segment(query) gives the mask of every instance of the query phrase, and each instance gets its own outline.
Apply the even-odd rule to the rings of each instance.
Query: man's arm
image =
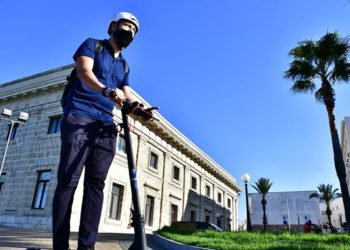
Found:
[[[92,70],[93,69],[94,61],[92,58],[85,56],[80,56],[76,58],[76,63],[77,75],[83,83],[84,83],[91,88],[100,93],[102,93],[102,90],[106,87],[100,82],[99,82]]]
[[[123,86],[123,89],[122,89],[124,93],[125,98],[131,102],[131,103],[139,100],[135,97],[136,96],[132,94],[131,89],[129,86]]]
[[[101,93],[106,86],[101,83],[96,77],[92,70],[93,69],[94,61],[92,58],[85,56],[81,56],[77,57],[76,62],[77,75],[83,83],[98,92]],[[116,89],[116,96],[113,98],[109,98],[115,102],[120,104],[123,99],[125,99],[123,91]]]

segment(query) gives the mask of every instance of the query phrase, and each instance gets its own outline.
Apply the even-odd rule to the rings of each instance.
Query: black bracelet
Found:
[[[106,93],[110,88],[106,86],[106,88],[105,86],[102,90],[102,95],[106,97],[108,97],[106,94]]]
[[[105,97],[114,98],[116,97],[116,91],[113,89],[106,87],[105,87],[102,92],[102,93]]]
[[[116,96],[116,91],[112,89],[109,89],[108,96],[110,98],[115,98]]]

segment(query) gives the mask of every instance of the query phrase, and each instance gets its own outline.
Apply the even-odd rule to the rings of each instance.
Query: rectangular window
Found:
[[[18,123],[14,123],[13,127],[12,128],[11,137],[10,135],[10,140],[14,140],[16,136],[18,127],[19,125]],[[6,142],[9,138],[10,131],[11,129],[11,125],[9,125],[8,128],[8,132],[6,138]]]
[[[179,181],[180,179],[180,168],[176,166],[173,166],[173,179]]]
[[[58,116],[56,116],[48,118],[50,119],[50,121],[47,134],[52,134],[59,133],[61,128],[62,119],[62,115]]]
[[[192,176],[191,181],[191,187],[192,189],[197,190],[197,178],[196,178]]]
[[[282,221],[284,225],[287,225],[288,223],[288,216],[287,215],[283,215],[282,217]]]
[[[151,151],[150,160],[150,164],[149,164],[151,168],[156,169],[157,169],[158,159],[158,155],[152,152]]]
[[[146,201],[145,218],[145,224],[149,226],[153,226],[153,221],[154,205],[154,200],[155,198],[151,196],[147,195]]]
[[[207,184],[205,188],[206,190],[206,196],[209,197],[210,197],[211,193],[210,186],[208,185]]]
[[[306,221],[310,220],[310,215],[304,215],[304,222],[308,222]]]
[[[227,200],[227,204],[228,208],[231,208],[231,199],[228,198]]]
[[[3,184],[5,183],[1,182],[0,183],[0,192],[1,192]]]
[[[205,216],[205,221],[206,223],[210,223],[210,216],[208,215]]]
[[[196,212],[192,210],[191,209],[190,220],[191,221],[196,221]]]
[[[125,139],[123,135],[119,135],[118,140],[117,148],[119,152],[126,153],[126,148]]]
[[[110,217],[111,219],[120,220],[121,216],[122,206],[122,202],[124,190],[124,187],[120,185],[116,184],[113,183],[111,198],[110,211]]]
[[[221,203],[222,201],[222,194],[220,193],[218,193],[218,202]]]
[[[35,190],[34,196],[32,204],[32,209],[44,209],[47,197],[48,191],[48,184],[50,180],[51,176],[51,170],[46,170],[44,171],[39,171],[38,173],[38,177]]]
[[[178,207],[177,205],[171,204],[171,222],[177,221]]]
[[[227,219],[227,229],[231,231],[231,223],[230,219]]]
[[[218,217],[217,220],[217,226],[220,228],[222,228],[222,219]]]

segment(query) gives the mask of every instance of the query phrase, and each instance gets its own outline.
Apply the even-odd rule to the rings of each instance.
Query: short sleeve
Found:
[[[123,79],[122,86],[122,87],[127,86],[129,86],[129,81],[130,67],[128,71],[126,74]]]
[[[95,51],[96,39],[90,38],[88,38],[81,44],[73,56],[74,61],[76,61],[77,57],[82,56],[86,56],[91,58],[94,59],[95,55]]]

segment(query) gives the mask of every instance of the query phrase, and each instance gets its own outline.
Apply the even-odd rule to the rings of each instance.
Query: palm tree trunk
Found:
[[[327,207],[326,212],[328,220],[328,221],[329,222],[331,229],[333,225],[332,224],[331,217],[332,213],[330,208],[329,203],[327,203]]]
[[[336,128],[334,112],[333,111],[334,109],[332,105],[327,105],[326,103],[327,114],[328,112],[329,123],[332,141],[334,156],[334,161],[337,175],[340,183],[340,187],[343,201],[347,226],[347,231],[349,235],[350,233],[350,198],[348,186],[346,182],[346,171],[339,139],[338,133]]]
[[[261,203],[262,203],[263,211],[263,221],[264,231],[267,231],[267,223],[266,208],[266,203],[267,203],[265,199],[263,199]]]
[[[331,217],[330,215],[327,215],[328,221],[331,228],[332,228],[333,224],[332,226]]]

